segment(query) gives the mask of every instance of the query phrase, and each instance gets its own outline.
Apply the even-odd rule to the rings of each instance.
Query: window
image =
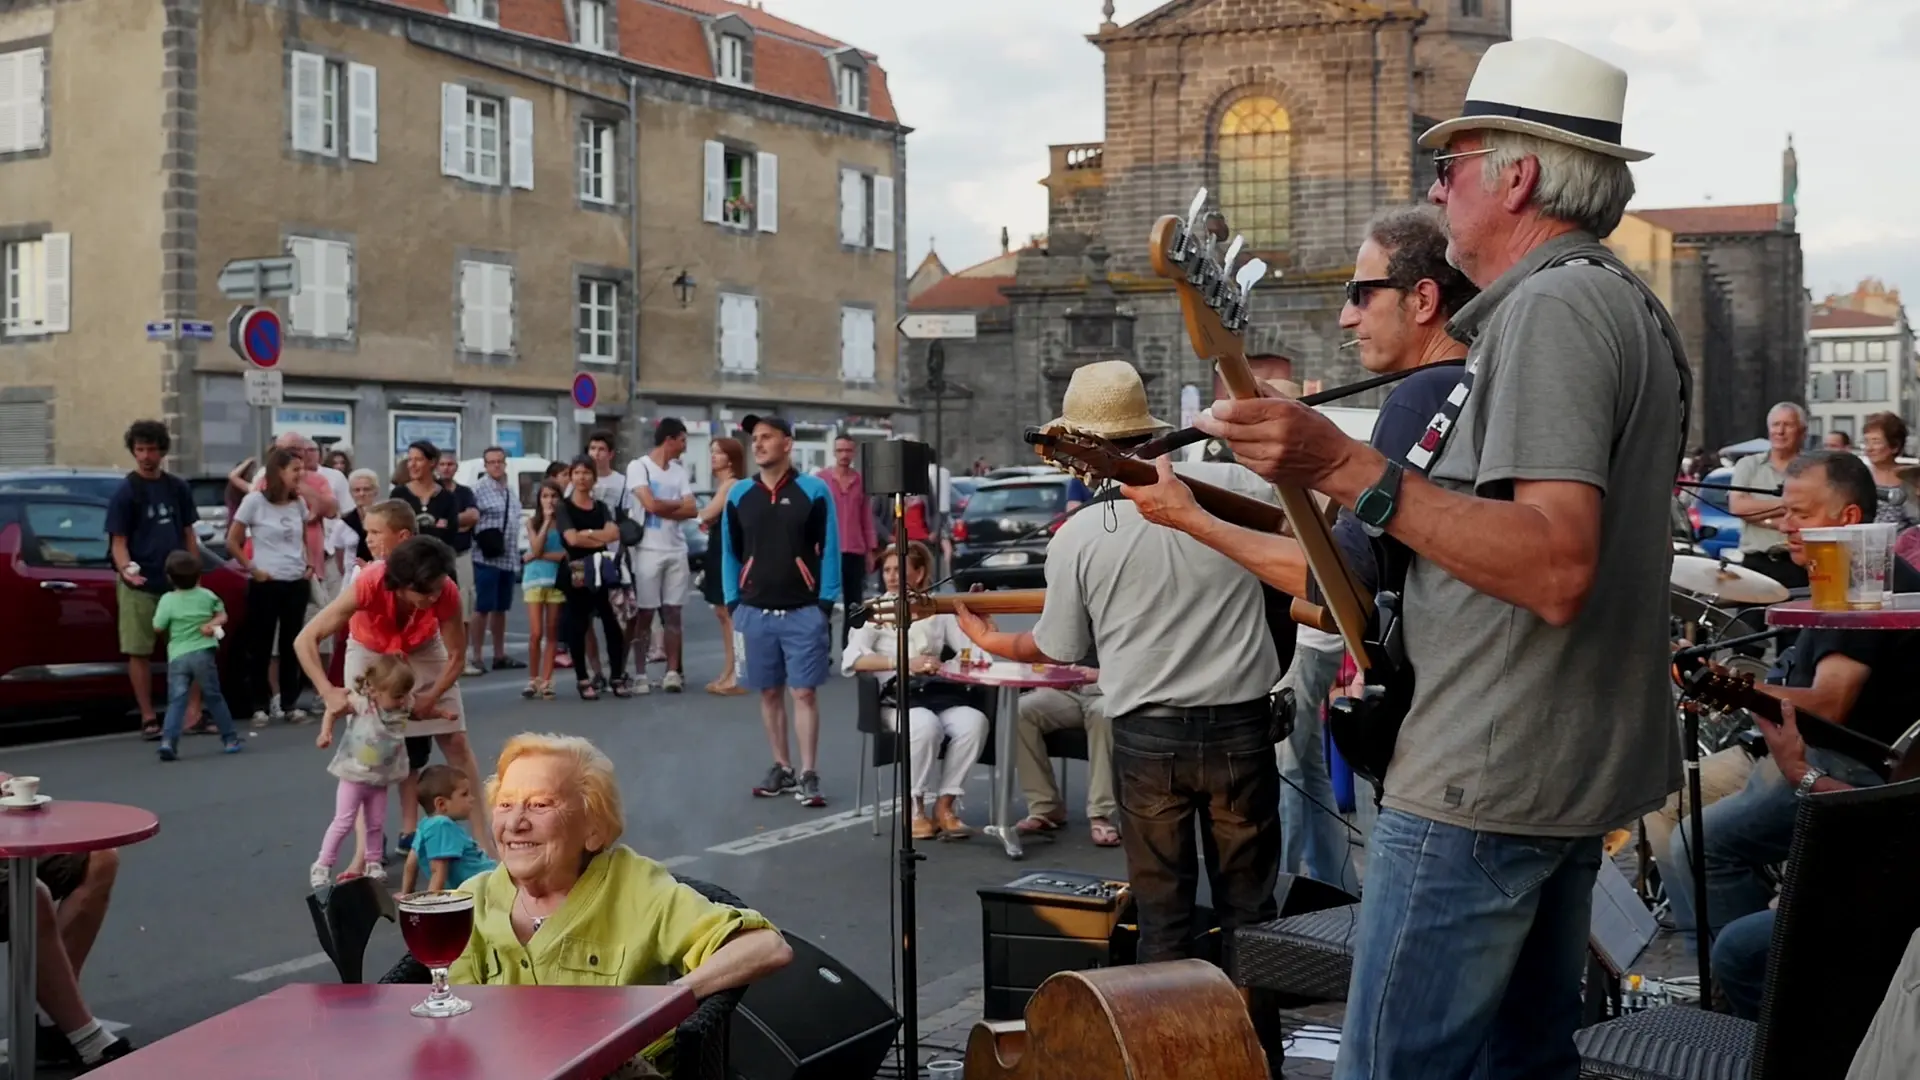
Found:
[[[1866,359],[1870,361],[1883,361],[1886,357],[1886,343],[1882,341],[1871,341],[1866,344]]]
[[[1484,12],[1484,0],[1459,0],[1459,12],[1462,17],[1473,18],[1483,17]]]
[[[732,293],[721,293],[718,328],[720,365],[723,372],[751,374],[759,370],[759,326],[757,296]]]
[[[1843,341],[1836,344],[1835,351],[1835,359],[1842,361],[1851,361],[1853,358],[1853,342]]]
[[[1864,386],[1863,401],[1879,403],[1889,400],[1888,389],[1888,376],[1885,370],[1869,370],[1864,373]]]
[[[353,300],[353,249],[351,243],[294,236],[287,241],[287,250],[298,262],[300,289],[289,301],[290,334],[316,338],[350,340],[354,337]]]
[[[1218,130],[1217,151],[1221,209],[1230,230],[1243,234],[1253,251],[1274,252],[1286,250],[1291,240],[1291,199],[1290,116],[1275,98],[1254,95],[1234,102],[1223,115]]]
[[[34,48],[0,53],[0,154],[40,150],[46,146],[45,49]]]
[[[501,148],[501,103],[496,99],[469,95],[466,102],[464,119],[465,129],[465,148],[464,171],[466,176],[478,182],[498,184],[500,180]]]
[[[1852,389],[1854,372],[1848,371],[1840,371],[1835,373],[1834,392],[1832,400],[1841,401],[1848,401],[1855,400]]]
[[[1810,396],[1811,400],[1821,402],[1835,400],[1835,372],[1828,371],[1817,374],[1813,378],[1814,389]]]
[[[1808,419],[1808,427],[1807,444],[1811,446],[1818,445],[1824,434],[1824,418],[1815,416]],[[1722,504],[1726,501],[1724,492],[1719,499]],[[1724,510],[1724,506],[1719,507]]]
[[[605,0],[578,0],[578,44],[585,48],[606,51],[608,42],[607,7]]]
[[[718,78],[724,82],[740,85],[749,83],[747,63],[747,44],[744,38],[731,34],[721,34],[719,38],[719,61],[717,67]]]
[[[611,280],[580,278],[578,285],[577,318],[577,353],[579,361],[595,363],[613,363],[616,359],[618,300],[618,284]]]
[[[1046,482],[1024,485],[997,486],[978,489],[969,500],[966,511],[967,518],[990,517],[1022,512],[1053,513],[1062,511],[1066,508],[1067,490],[1065,482]]]
[[[489,186],[509,182],[514,188],[533,188],[533,109],[531,101],[519,97],[505,98],[469,93],[466,87],[450,83],[442,85],[442,174]]]
[[[1830,422],[1830,431],[1845,434],[1851,440],[1855,434],[1855,416],[1833,416]]]
[[[499,0],[449,0],[449,12],[455,17],[497,25],[499,16]]]
[[[106,507],[81,503],[55,502],[28,502],[23,506],[24,526],[30,542],[23,544],[22,554],[30,565],[68,568],[110,568],[109,539],[106,534]]]
[[[353,160],[377,161],[377,71],[371,65],[344,63],[310,53],[296,52],[290,54],[290,126],[292,147],[296,151],[330,157],[345,156]]]
[[[428,441],[443,453],[459,455],[461,440],[461,416],[457,413],[405,410],[396,409],[391,412],[392,457],[397,460],[414,441]]]
[[[1820,355],[1820,361],[1827,363],[1831,363],[1835,358],[1833,342],[1824,342],[1819,345]]]
[[[722,209],[722,223],[744,229],[750,227],[752,208],[752,188],[751,161],[747,154],[729,148],[725,152],[723,161],[724,177],[724,199]]]
[[[321,81],[319,107],[320,129],[319,152],[334,155],[339,154],[342,105],[341,82],[341,67],[338,63],[328,62],[321,65],[323,76]]]
[[[0,468],[13,469],[53,464],[51,450],[51,403],[44,401],[0,401]]]
[[[616,125],[611,121],[587,118],[580,121],[577,152],[580,190],[580,198],[590,202],[608,204],[615,202]]]
[[[841,244],[850,247],[890,251],[894,248],[894,178],[869,174],[856,169],[843,168],[841,175]]]
[[[772,233],[778,231],[778,163],[776,155],[736,148],[716,141],[706,141],[703,220],[737,229]]]
[[[463,352],[491,355],[511,355],[514,351],[514,272],[511,266],[495,263],[467,261],[461,263],[460,300],[460,347]]]
[[[548,418],[503,416],[494,417],[492,444],[501,447],[509,457],[537,457],[552,460],[555,442],[555,423]],[[523,505],[534,505],[526,497],[527,493],[523,492]]]
[[[70,327],[71,272],[70,268],[71,234],[45,234],[38,239],[10,242],[0,246],[0,333],[7,335],[33,335],[68,331]]]
[[[848,306],[842,308],[842,379],[847,382],[871,383],[875,380],[876,364],[875,313],[872,309]]]
[[[838,70],[838,97],[840,108],[852,112],[865,112],[865,72],[856,67],[843,63]]]

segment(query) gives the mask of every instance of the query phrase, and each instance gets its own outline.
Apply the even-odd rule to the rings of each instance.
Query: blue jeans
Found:
[[[1380,812],[1370,840],[1366,888],[1354,942],[1354,963],[1335,1080],[1450,1080],[1511,1078],[1575,1080],[1580,1062],[1571,1037],[1579,1024],[1593,886],[1602,852],[1601,837],[1557,838],[1493,834],[1447,825],[1395,810]]]
[[[1734,1016],[1757,1022],[1765,986],[1766,971],[1776,913],[1769,908],[1735,919],[1721,928],[1712,944],[1710,962],[1714,985],[1723,991]]]
[[[169,659],[167,664],[168,686],[168,701],[163,730],[163,743],[168,746],[175,746],[183,731],[186,708],[191,686],[196,682],[201,686],[203,710],[211,718],[224,742],[237,739],[232,716],[221,689],[216,659],[217,649],[202,649]]]
[[[1295,692],[1296,714],[1294,728],[1279,754],[1280,806],[1283,834],[1280,870],[1285,873],[1304,874],[1357,895],[1359,889],[1345,822],[1334,813],[1337,808],[1324,747],[1325,730],[1319,716],[1340,668],[1344,653],[1297,646],[1284,683]]]
[[[1771,758],[1756,763],[1743,790],[1706,807],[1702,819],[1710,938],[1733,921],[1767,909],[1774,889],[1760,871],[1787,858],[1799,799]],[[1674,921],[1690,949],[1694,945],[1697,922],[1691,865],[1692,822],[1684,818],[1671,839],[1672,865],[1660,867]],[[1837,779],[1856,786],[1874,786],[1883,782],[1871,769],[1840,754],[1809,748],[1808,760]]]

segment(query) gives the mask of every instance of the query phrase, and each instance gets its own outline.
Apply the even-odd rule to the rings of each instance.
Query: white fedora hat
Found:
[[[1628,161],[1646,160],[1652,153],[1627,148],[1620,143],[1628,75],[1620,68],[1558,41],[1540,38],[1499,43],[1486,50],[1470,83],[1461,116],[1440,123],[1421,135],[1420,146],[1440,150],[1458,132],[1491,129],[1534,135]]]

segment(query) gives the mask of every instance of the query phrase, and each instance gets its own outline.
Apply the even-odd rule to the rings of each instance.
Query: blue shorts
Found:
[[[480,613],[506,612],[511,610],[516,584],[516,574],[476,561],[473,568],[475,593],[475,612]]]
[[[735,628],[742,634],[745,648],[745,687],[753,691],[783,687],[812,690],[826,683],[830,672],[831,634],[828,619],[817,605],[785,611],[771,611],[740,604],[734,614]]]

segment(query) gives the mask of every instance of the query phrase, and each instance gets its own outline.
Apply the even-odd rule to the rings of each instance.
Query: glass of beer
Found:
[[[1875,610],[1886,605],[1892,590],[1892,574],[1893,544],[1896,526],[1867,523],[1845,527],[1841,531],[1850,569],[1847,590],[1848,606],[1856,610]]]
[[[457,891],[414,892],[396,898],[403,939],[414,958],[430,969],[433,989],[424,1001],[412,1007],[411,1015],[429,1018],[445,1018],[459,1015],[472,1009],[472,1003],[452,994],[447,985],[448,968],[465,950],[472,934],[474,903],[472,896]]]
[[[1844,540],[1844,531],[1839,528],[1802,529],[1800,537],[1805,553],[1812,605],[1818,610],[1840,611],[1849,610],[1847,594],[1851,573],[1850,560]]]

